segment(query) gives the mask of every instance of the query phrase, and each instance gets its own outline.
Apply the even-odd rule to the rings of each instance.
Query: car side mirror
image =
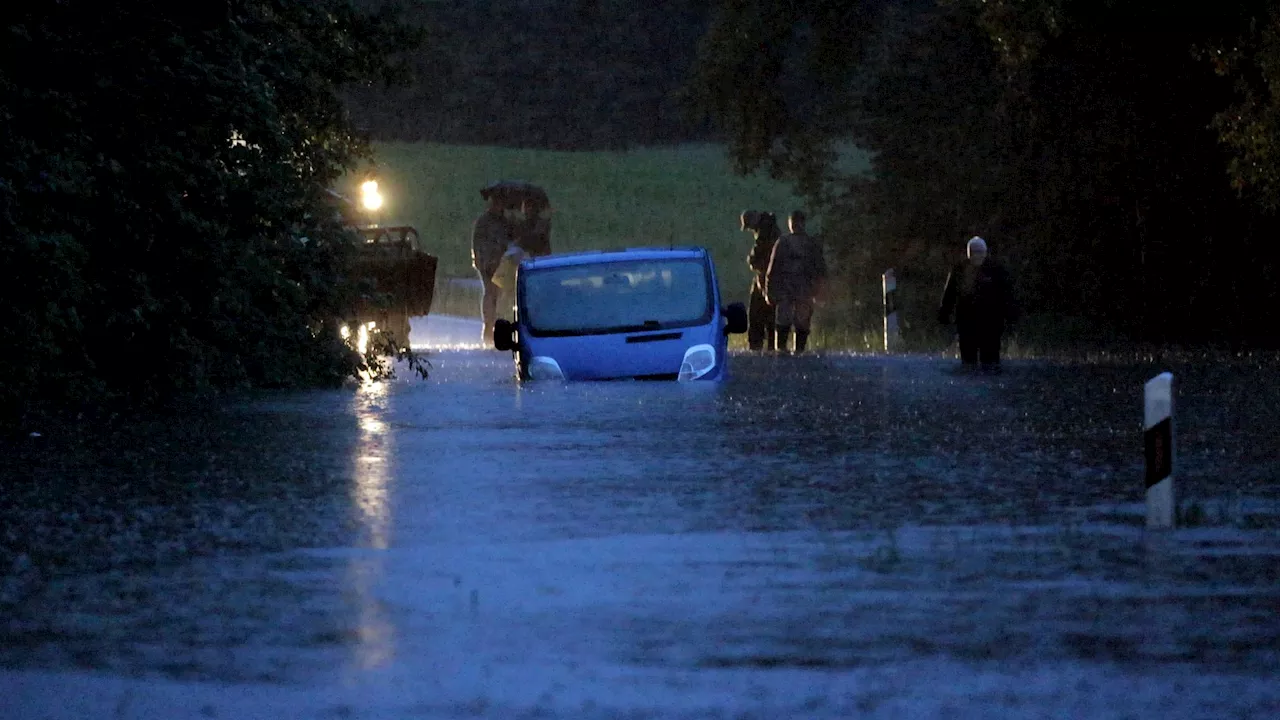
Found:
[[[515,326],[512,322],[505,319],[497,319],[495,322],[493,340],[495,349],[502,351],[513,351],[517,348],[517,343],[515,335]]]
[[[740,302],[735,302],[728,305],[724,308],[724,316],[727,321],[725,331],[728,334],[738,334],[747,332],[748,328],[748,319],[747,310],[744,304]]]

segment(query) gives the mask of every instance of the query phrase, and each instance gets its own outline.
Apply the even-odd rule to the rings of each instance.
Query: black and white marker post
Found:
[[[1174,527],[1175,504],[1174,485],[1174,461],[1175,455],[1173,417],[1172,373],[1164,372],[1148,381],[1145,386],[1144,399],[1144,443],[1147,529],[1165,529]]]
[[[893,269],[888,269],[883,274],[884,322],[884,348],[887,353],[898,350],[900,337],[896,304],[896,278]]]

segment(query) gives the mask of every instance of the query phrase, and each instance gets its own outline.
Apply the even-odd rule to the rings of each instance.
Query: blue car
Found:
[[[636,379],[691,381],[721,381],[725,376],[728,334],[746,332],[748,318],[742,302],[721,306],[714,265],[709,253],[703,248],[671,249],[644,248],[627,250],[565,254],[526,259],[517,268],[515,321],[498,320],[495,330],[495,348],[514,352],[520,379],[591,380]]]

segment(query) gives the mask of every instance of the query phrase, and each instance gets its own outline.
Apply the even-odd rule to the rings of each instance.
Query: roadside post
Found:
[[[896,301],[896,277],[892,268],[883,272],[884,326],[884,348],[887,353],[896,352],[900,345],[900,337]]]
[[[1148,529],[1168,529],[1174,527],[1175,515],[1174,473],[1175,456],[1172,385],[1173,377],[1171,373],[1164,372],[1145,383],[1144,398],[1144,446],[1146,501],[1146,525]]]

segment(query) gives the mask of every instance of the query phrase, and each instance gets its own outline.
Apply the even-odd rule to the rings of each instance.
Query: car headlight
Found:
[[[564,375],[560,366],[553,358],[545,356],[535,356],[530,360],[528,370],[528,377],[532,380],[564,380]]]
[[[697,379],[707,374],[714,368],[716,360],[716,351],[710,344],[700,344],[690,347],[685,353],[678,376],[678,381],[688,381]]]

